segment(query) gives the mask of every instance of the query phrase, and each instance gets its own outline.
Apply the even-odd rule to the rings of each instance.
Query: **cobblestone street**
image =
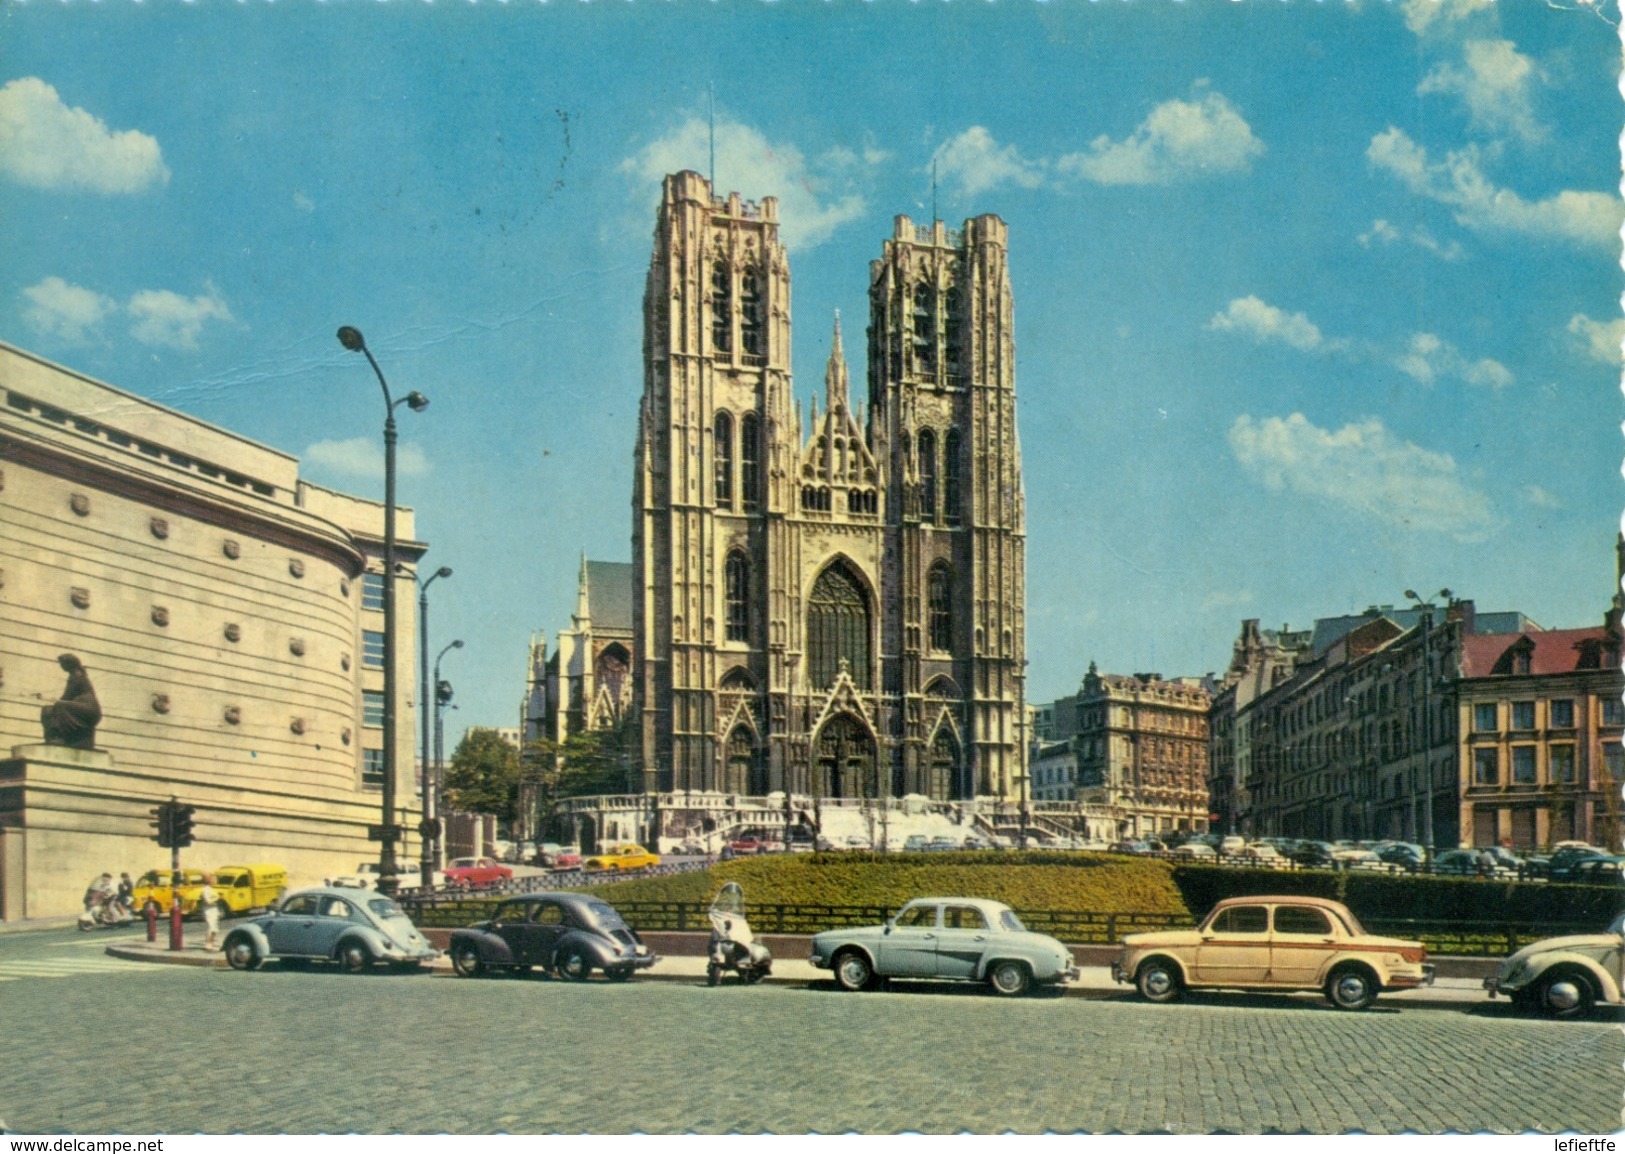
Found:
[[[1319,1005],[1220,997],[1169,1007],[1042,997],[1006,1003],[979,991],[924,988],[854,996],[827,989],[593,982],[584,986],[536,978],[469,981],[427,975],[351,977],[328,971],[246,973],[128,963],[117,969],[74,969],[67,978],[20,978],[0,988],[0,1031],[13,1057],[0,1070],[0,1116],[11,1131],[581,1132],[1106,1131],[1611,1131],[1619,1128],[1625,1042],[1615,1024],[1555,1023],[1514,1017],[1504,1003],[1467,1012],[1413,1009],[1341,1014]],[[22,935],[0,940],[0,960],[97,955],[64,935]]]

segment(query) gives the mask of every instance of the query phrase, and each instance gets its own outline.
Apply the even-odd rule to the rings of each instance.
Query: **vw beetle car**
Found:
[[[1008,905],[982,898],[928,897],[911,900],[885,925],[827,930],[812,938],[810,964],[831,971],[841,988],[854,991],[872,988],[880,978],[901,978],[985,981],[998,996],[1018,996],[1034,986],[1077,980],[1079,971],[1068,948],[1053,937],[1028,931]]]
[[[270,957],[285,962],[314,960],[335,962],[348,972],[360,974],[380,962],[402,970],[414,969],[439,955],[395,902],[381,893],[333,887],[318,887],[292,893],[272,912],[234,927],[222,944],[228,964],[236,970],[253,970]]]
[[[455,972],[462,977],[476,977],[496,971],[523,971],[535,967],[557,971],[563,978],[585,981],[596,967],[612,981],[623,981],[659,960],[611,906],[592,895],[565,893],[536,893],[504,900],[496,906],[490,919],[452,932],[448,949]]]
[[[1122,953],[1111,969],[1114,981],[1135,984],[1143,997],[1158,1004],[1177,1000],[1186,989],[1321,990],[1336,1009],[1359,1010],[1370,1006],[1382,990],[1432,984],[1434,974],[1421,942],[1369,935],[1345,905],[1324,899],[1290,896],[1229,898],[1217,903],[1198,929],[1131,934],[1122,939]]]
[[[1536,942],[1510,955],[1484,984],[1491,998],[1505,994],[1519,1008],[1536,1008],[1553,1018],[1574,1018],[1586,1016],[1596,1004],[1621,1006],[1625,977],[1622,973],[1622,959],[1625,955],[1625,914],[1620,914],[1601,934],[1560,936]]]

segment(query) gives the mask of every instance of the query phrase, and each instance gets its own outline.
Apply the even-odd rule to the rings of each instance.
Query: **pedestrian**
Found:
[[[133,913],[133,883],[128,872],[121,872],[120,879],[118,884],[116,902],[128,913]]]
[[[205,874],[199,896],[199,904],[205,923],[207,932],[204,949],[208,951],[216,950],[220,919],[219,897],[214,887],[215,876],[211,874]]]
[[[1496,858],[1489,848],[1483,848],[1477,856],[1477,872],[1479,877],[1488,878],[1493,876],[1496,866]]]

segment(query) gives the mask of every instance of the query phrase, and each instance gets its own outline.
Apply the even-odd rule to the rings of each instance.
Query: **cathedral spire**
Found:
[[[847,411],[849,389],[848,370],[844,357],[841,338],[840,313],[836,309],[831,352],[826,369],[826,409],[832,413]]]
[[[590,618],[589,599],[589,581],[586,555],[584,550],[581,555],[578,583],[578,593],[577,606],[575,615],[577,627]]]

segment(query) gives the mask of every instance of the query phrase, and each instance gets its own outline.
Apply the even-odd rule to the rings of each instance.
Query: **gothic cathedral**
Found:
[[[852,404],[838,315],[821,406],[814,400],[803,423],[791,380],[790,275],[774,199],[717,198],[701,175],[683,172],[665,178],[645,292],[645,380],[638,425],[633,503],[633,707],[647,792],[706,790],[757,797],[779,790],[825,799],[1014,797],[1025,764],[1024,503],[1015,416],[1013,306],[1007,268],[1007,227],[996,215],[976,216],[959,231],[897,217],[893,236],[869,267],[868,403]]]

